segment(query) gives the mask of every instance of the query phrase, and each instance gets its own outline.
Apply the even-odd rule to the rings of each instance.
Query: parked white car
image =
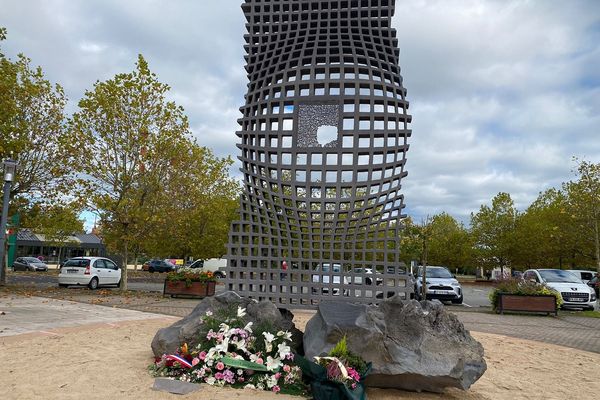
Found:
[[[576,276],[572,273],[568,271],[557,269],[532,269],[524,272],[523,280],[533,280],[539,283],[542,283],[560,293],[563,300],[562,308],[573,308],[594,309],[596,301],[596,295],[594,289],[585,284]]]
[[[227,260],[220,258],[214,258],[205,260],[199,259],[194,262],[188,267],[194,269],[199,268],[205,271],[213,272],[214,276],[218,278],[225,278],[226,274],[225,269],[227,265]]]
[[[121,279],[121,269],[110,259],[99,257],[79,257],[70,259],[64,263],[60,270],[58,278],[58,283],[60,287],[66,287],[72,285],[83,286],[87,286],[91,289],[94,290],[101,286],[108,286],[112,285],[119,286]]]
[[[355,268],[351,271],[356,274],[372,274],[374,273],[372,268]],[[356,284],[362,284],[362,276],[357,276],[352,280]],[[367,276],[364,282],[368,285],[372,285],[373,279],[371,276]],[[376,285],[380,285],[383,284],[383,279],[380,277],[376,277]],[[377,271],[375,273],[379,274]]]
[[[340,264],[335,264],[323,263],[321,266],[316,268],[314,272],[320,272],[323,274],[312,274],[312,283],[320,283],[328,285],[330,282],[336,285],[340,285],[342,281],[342,269]],[[332,287],[332,295],[336,296],[340,294],[340,287]],[[329,294],[329,287],[321,287],[321,294]],[[345,285],[349,285],[350,282],[347,276],[343,276],[343,281]],[[345,297],[349,295],[349,289],[344,289],[343,293]],[[318,289],[313,287],[312,291],[313,295],[318,293]],[[330,274],[332,274],[330,281]]]
[[[593,279],[597,272],[598,271],[582,270],[566,270],[574,274],[585,283],[587,284],[589,281]]]
[[[426,271],[426,299],[437,299],[441,301],[450,301],[454,304],[463,304],[463,294],[461,285],[458,281],[450,272],[447,268],[440,266],[427,266]],[[419,266],[416,274],[415,291],[415,296],[418,300],[422,300],[423,271],[423,267]]]

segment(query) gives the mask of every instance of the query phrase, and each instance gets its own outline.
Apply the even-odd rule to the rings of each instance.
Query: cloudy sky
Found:
[[[501,191],[510,193],[518,208],[525,209],[540,192],[574,178],[572,156],[600,163],[600,1],[568,1],[398,0],[393,24],[398,30],[401,66],[413,120],[407,166],[408,176],[403,183],[408,215],[418,219],[444,210],[468,224],[469,215]],[[13,57],[21,51],[43,68],[48,78],[63,85],[70,100],[69,112],[73,112],[80,97],[96,82],[133,69],[137,54],[142,53],[162,81],[172,86],[171,98],[184,107],[200,143],[213,149],[218,156],[236,155],[234,131],[247,82],[243,65],[244,22],[239,0],[206,1],[190,0],[97,0],[0,0],[0,25],[8,28],[8,40],[2,44],[3,52]]]

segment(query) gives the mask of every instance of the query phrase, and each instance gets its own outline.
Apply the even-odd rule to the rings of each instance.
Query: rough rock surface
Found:
[[[202,318],[209,310],[216,314],[221,309],[239,306],[246,308],[245,322],[253,321],[255,326],[262,322],[269,322],[278,330],[286,330],[292,332],[292,347],[302,355],[302,332],[297,329],[292,321],[293,315],[290,311],[277,308],[272,302],[266,301],[258,302],[254,300],[240,297],[237,293],[230,291],[202,299],[189,315],[168,327],[160,329],[154,337],[151,345],[153,353],[157,357],[167,354],[174,354],[182,343],[187,343],[191,345],[196,345],[201,328]]]
[[[366,382],[367,386],[401,389],[415,391],[443,392],[446,387],[455,387],[467,390],[487,369],[482,345],[473,338],[456,316],[446,311],[439,301],[406,301],[394,296],[376,306],[338,302],[320,302],[317,314],[307,323],[304,336],[304,348],[307,359],[329,352],[342,337],[346,334],[349,349],[373,364],[372,370]]]

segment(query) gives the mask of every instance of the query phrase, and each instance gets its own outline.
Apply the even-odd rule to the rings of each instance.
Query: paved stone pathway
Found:
[[[90,295],[77,298],[80,302],[60,300],[38,297],[24,297],[20,296],[0,297],[0,336],[39,331],[58,327],[82,325],[92,323],[108,323],[117,321],[136,320],[169,316],[184,317],[199,303],[198,299],[162,298],[158,296],[153,298],[123,298],[117,295],[103,297],[101,305],[87,304],[98,297]],[[502,335],[550,343],[592,352],[600,353],[600,318],[589,318],[566,314],[557,317],[532,315],[500,315],[489,312],[475,311],[459,311],[452,309],[468,330]],[[297,310],[296,313],[312,313],[307,310]]]
[[[455,313],[468,330],[503,335],[525,339],[540,341],[593,352],[600,353],[600,318],[590,318],[565,315],[557,317],[541,315],[522,315],[510,314],[500,315],[489,312],[475,311],[471,310],[462,312],[453,308],[451,312]],[[127,305],[127,308],[182,317],[188,315],[199,300],[179,299],[165,299],[148,304],[140,303]],[[306,310],[292,310],[295,314],[302,312],[311,313]]]
[[[0,337],[29,333],[51,334],[51,330],[58,328],[73,327],[91,324],[110,324],[125,321],[131,321],[158,318],[165,318],[165,315],[138,311],[121,308],[103,307],[95,305],[70,301],[38,297],[27,297],[17,296],[12,298],[0,297]]]
[[[499,315],[490,313],[474,312],[455,312],[468,330],[490,333],[550,343],[592,352],[600,353],[600,318],[592,318],[563,315],[558,317],[523,315]]]

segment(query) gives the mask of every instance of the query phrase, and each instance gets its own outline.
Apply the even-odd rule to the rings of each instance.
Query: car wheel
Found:
[[[66,284],[59,284],[57,285],[61,288],[66,288],[69,286]]]
[[[90,290],[96,290],[98,287],[98,279],[97,277],[93,277],[90,282],[88,286]]]
[[[463,302],[463,296],[459,297],[461,298],[451,300],[452,304],[462,304]]]
[[[155,271],[153,267],[151,267],[147,270],[151,273],[154,273]]]

